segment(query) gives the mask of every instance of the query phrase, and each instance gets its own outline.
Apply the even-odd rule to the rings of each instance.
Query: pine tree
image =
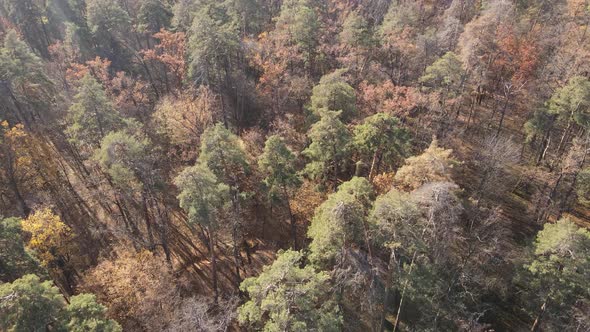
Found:
[[[45,331],[49,328],[58,326],[59,322],[58,320],[60,308],[64,306],[64,301],[57,288],[53,286],[51,281],[42,281],[36,275],[28,274],[13,282],[0,285],[0,299],[2,299],[2,304],[0,307],[0,329],[7,331],[23,332],[38,331]]]
[[[294,250],[298,250],[296,222],[291,206],[291,201],[294,189],[302,185],[295,168],[295,156],[286,145],[280,136],[274,135],[269,137],[266,141],[263,154],[259,157],[258,164],[260,169],[265,176],[264,182],[270,190],[269,194],[272,196],[278,196],[286,203],[291,223],[291,232]]]
[[[249,170],[248,165],[242,143],[238,136],[232,133],[220,123],[208,128],[201,137],[201,145],[200,154],[197,163],[206,167],[212,171],[221,182],[226,184],[229,188],[230,198],[232,209],[230,224],[232,229],[233,251],[236,280],[236,286],[239,286],[240,278],[240,266],[239,245],[240,241],[242,220],[241,201],[245,194],[241,191],[240,177],[244,176]]]
[[[225,184],[219,183],[215,174],[204,165],[198,165],[185,168],[174,180],[175,185],[180,189],[180,194],[177,196],[181,206],[188,215],[188,221],[190,225],[198,224],[204,227],[209,232],[209,249],[211,257],[212,271],[212,280],[215,297],[216,302],[218,298],[217,261],[215,247],[217,239],[215,234],[220,226],[221,220],[221,213],[225,204],[229,201],[229,187]]]
[[[247,324],[257,329],[268,331],[340,331],[342,326],[342,317],[337,305],[331,298],[329,280],[329,275],[325,272],[316,272],[312,266],[301,267],[303,255],[299,252],[290,250],[279,253],[272,265],[264,267],[263,271],[259,276],[248,278],[242,282],[240,288],[248,294],[249,300],[239,308],[239,315],[238,319],[243,326]]]
[[[386,167],[391,168],[395,166],[407,153],[409,142],[409,134],[400,124],[398,119],[386,113],[377,113],[377,114],[367,117],[362,124],[355,126],[354,131],[353,143],[356,149],[361,155],[365,161],[371,160],[369,179],[379,173],[382,163],[385,163]]]
[[[81,81],[77,93],[74,97],[74,103],[69,107],[68,114],[70,124],[66,131],[70,136],[72,141],[82,147],[86,147],[92,149],[98,146],[100,142],[109,132],[120,128],[123,122],[122,118],[114,109],[102,86],[88,73]]]
[[[533,247],[534,251],[530,262],[524,266],[530,274],[526,280],[530,290],[528,294],[534,299],[532,310],[537,315],[530,331],[538,331],[542,328],[552,329],[571,325],[579,327],[583,326],[590,327],[590,321],[583,315],[579,315],[584,306],[589,306],[590,291],[587,286],[590,278],[590,232],[584,228],[580,228],[567,219],[562,219],[555,223],[547,223],[537,235]]]
[[[349,154],[350,134],[347,128],[339,119],[341,112],[325,110],[320,110],[320,120],[312,125],[308,133],[311,144],[301,153],[311,160],[306,166],[303,172],[313,179],[325,185],[331,180],[332,184],[337,182],[339,172],[345,168]]]
[[[341,117],[345,121],[352,119],[356,113],[356,96],[354,90],[342,77],[346,70],[342,69],[329,74],[322,76],[318,85],[313,88],[311,99],[311,111],[317,116],[321,116],[321,112],[324,110],[335,111],[341,111],[342,113]]]

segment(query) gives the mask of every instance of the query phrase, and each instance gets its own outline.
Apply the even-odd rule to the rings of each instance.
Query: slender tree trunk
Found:
[[[503,122],[505,117],[506,112],[510,99],[510,92],[507,96],[506,94],[505,102],[502,108],[500,120],[499,124],[495,137],[496,138],[498,137],[501,131],[503,126]]]
[[[402,291],[401,297],[398,308],[394,325],[393,332],[395,332],[396,331],[399,324],[400,319],[399,318],[401,313],[403,302],[407,288],[408,284],[408,280],[405,281],[404,287]],[[416,250],[413,255],[408,274],[410,274],[414,265],[414,261],[416,256]]]
[[[545,313],[548,301],[549,298],[547,297],[542,305],[538,314],[532,326],[530,331],[533,332],[535,332],[539,331],[539,327],[541,323],[544,313]]]
[[[241,261],[239,245],[239,229],[240,207],[238,193],[237,189],[233,188],[234,192],[232,195],[232,199],[234,207],[234,212],[235,214],[232,227],[233,254],[235,268],[236,288],[238,289],[241,282],[241,277],[240,273]]]
[[[371,166],[369,174],[369,180],[372,180],[375,174],[373,173],[376,171],[375,167],[376,169],[377,160],[379,155],[380,149],[376,149],[376,150],[373,155]]]
[[[383,309],[381,313],[380,322],[380,327],[378,331],[383,332],[385,328],[385,323],[387,311],[388,304],[391,292],[391,281],[393,278],[393,272],[395,261],[395,249],[392,248],[391,251],[388,266],[388,271],[387,276],[385,282],[385,292],[383,304]]]
[[[215,241],[216,237],[215,236],[214,230],[211,229],[211,227],[208,227],[209,237],[209,246],[210,256],[212,268],[212,279],[214,294],[214,300],[216,304],[218,301],[219,294],[218,293],[218,284],[217,267],[217,263],[215,249]]]
[[[291,232],[294,250],[298,250],[299,246],[298,244],[297,233],[297,227],[295,218],[291,208],[289,196],[287,192],[286,187],[283,187],[284,196],[285,198],[290,219]]]

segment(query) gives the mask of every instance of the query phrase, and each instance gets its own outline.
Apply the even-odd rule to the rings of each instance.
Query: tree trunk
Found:
[[[399,318],[400,316],[403,303],[408,284],[408,280],[405,281],[404,287],[402,291],[401,297],[398,308],[394,325],[393,332],[395,332],[396,331],[400,320]],[[412,259],[408,273],[409,274],[411,273],[416,255],[416,250],[413,255]]]
[[[369,174],[369,180],[373,180],[372,179],[374,176],[374,172],[376,171],[375,167],[376,168],[377,161],[379,154],[379,150],[381,149],[376,149],[376,150],[373,155],[371,166]]]
[[[391,281],[393,278],[393,270],[395,262],[395,249],[391,249],[391,252],[388,265],[388,271],[385,283],[385,292],[383,305],[383,309],[381,313],[380,322],[380,327],[378,331],[383,332],[385,328],[385,318],[387,311],[387,307],[391,291]]]
[[[539,327],[543,316],[546,310],[548,299],[548,297],[547,297],[541,307],[540,311],[537,316],[532,326],[530,331],[532,332],[536,332],[539,331]]]
[[[218,301],[219,294],[218,293],[218,286],[217,267],[217,263],[215,251],[214,247],[215,245],[215,235],[214,230],[213,230],[209,227],[208,226],[209,238],[209,247],[210,255],[212,270],[212,279],[214,294],[214,302],[217,303]]]
[[[298,247],[297,232],[296,221],[291,208],[289,196],[285,187],[283,187],[283,190],[285,198],[290,219],[291,233],[293,244],[293,246],[294,250],[298,250],[299,246]]]
[[[505,102],[502,108],[500,120],[499,124],[495,137],[496,138],[498,137],[502,129],[506,111],[509,103],[510,98],[510,94],[509,93],[506,97]]]

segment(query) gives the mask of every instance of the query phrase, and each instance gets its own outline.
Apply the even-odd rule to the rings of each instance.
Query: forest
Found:
[[[590,0],[0,0],[0,332],[236,331],[296,332],[471,331],[590,332]]]

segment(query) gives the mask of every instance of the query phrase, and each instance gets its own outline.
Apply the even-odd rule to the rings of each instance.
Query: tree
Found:
[[[101,332],[118,332],[123,331],[118,323],[105,317],[106,308],[96,302],[94,295],[90,294],[82,294],[71,297],[68,306],[59,291],[50,281],[43,281],[37,276],[30,273],[11,283],[0,284],[0,298],[2,302],[0,309],[0,328],[7,331],[23,332],[36,331],[65,331],[80,332],[84,331]]]
[[[159,257],[148,251],[133,252],[125,251],[119,251],[115,259],[102,261],[95,267],[85,273],[79,287],[85,291],[95,294],[100,302],[108,306],[108,316],[118,321],[125,331],[153,329],[163,331],[174,318],[174,311],[179,303],[180,291],[173,275],[163,258]]]
[[[129,56],[124,46],[131,30],[131,20],[128,14],[119,4],[117,0],[88,0],[86,4],[87,23],[96,45],[96,50],[101,58],[107,58],[111,60],[115,68],[123,68],[128,65],[129,60]]]
[[[157,130],[168,137],[173,145],[180,147],[183,153],[182,160],[194,160],[198,151],[194,147],[200,145],[200,138],[206,128],[214,124],[217,112],[221,109],[218,95],[214,94],[211,90],[203,86],[195,92],[191,90],[185,92],[176,97],[172,95],[167,95],[161,99],[152,116],[158,126]]]
[[[62,325],[65,330],[73,332],[118,332],[123,331],[121,327],[116,321],[105,318],[107,308],[96,301],[95,295],[91,294],[80,294],[70,298],[69,303],[64,309],[62,321]]]
[[[421,6],[415,2],[391,2],[388,10],[378,31],[379,40],[382,47],[382,55],[379,59],[387,69],[386,73],[394,84],[401,85],[410,77],[410,73],[415,65],[415,60],[418,51],[417,48],[416,36],[420,20]]]
[[[578,197],[578,201],[584,204],[590,203],[590,168],[587,167],[580,171],[577,176],[576,187],[576,192]]]
[[[42,114],[47,111],[54,99],[53,83],[48,77],[46,73],[41,60],[30,48],[26,43],[19,39],[17,34],[14,30],[10,30],[5,34],[3,46],[0,50],[0,70],[1,90],[0,95],[8,110],[13,113],[13,119],[10,119],[28,126],[35,118],[40,119]]]
[[[232,211],[230,223],[232,227],[233,252],[235,268],[236,283],[237,288],[241,279],[240,274],[239,240],[241,229],[242,219],[241,204],[241,200],[244,195],[240,187],[240,178],[249,171],[246,159],[246,155],[239,137],[232,133],[220,123],[208,128],[201,137],[201,145],[200,154],[197,162],[211,170],[221,182],[228,185],[232,207]]]
[[[319,43],[319,35],[320,23],[318,15],[312,6],[310,0],[289,0],[282,4],[280,13],[276,23],[275,34],[281,35],[278,38],[284,40],[282,44],[285,46],[294,46],[294,53],[301,56],[304,67],[311,72],[315,65],[315,60]]]
[[[151,176],[151,166],[148,159],[149,153],[149,141],[146,139],[139,139],[122,131],[114,131],[107,134],[101,141],[100,148],[96,150],[93,158],[110,177],[115,185],[127,191],[140,191],[144,189],[144,181]]]
[[[335,193],[329,195],[327,200],[317,208],[308,230],[308,235],[312,240],[309,246],[311,252],[309,258],[312,263],[323,268],[329,268],[342,262],[345,258],[346,250],[355,244],[361,244],[365,243],[365,247],[370,251],[367,227],[365,223],[368,210],[372,201],[373,191],[372,187],[366,179],[356,177],[351,180],[342,184]]]
[[[152,60],[158,63],[163,67],[160,74],[168,92],[171,92],[175,89],[181,89],[186,76],[186,61],[185,57],[186,45],[186,34],[183,32],[170,32],[163,29],[153,35],[158,42],[153,48],[141,51],[144,59],[148,60]]]
[[[312,125],[307,134],[312,143],[301,153],[311,160],[306,166],[303,172],[315,180],[319,181],[323,186],[331,179],[332,183],[336,183],[339,171],[345,167],[349,153],[349,145],[350,135],[347,128],[339,119],[341,112],[325,110],[320,110],[320,120]]]
[[[356,125],[354,129],[353,144],[364,160],[372,158],[369,175],[369,180],[379,173],[381,164],[384,163],[389,167],[395,166],[398,161],[406,155],[409,143],[409,133],[403,128],[401,128],[399,121],[396,117],[386,113],[378,113],[365,118],[363,123]]]
[[[55,215],[48,207],[37,211],[22,221],[22,230],[30,234],[30,238],[27,243],[27,247],[35,251],[43,266],[53,267],[63,264],[71,252],[73,235],[70,227],[63,223],[58,215]]]
[[[293,191],[301,185],[301,181],[297,174],[295,167],[295,157],[279,135],[272,135],[266,141],[263,154],[258,158],[258,164],[261,171],[265,176],[264,182],[270,190],[269,195],[277,195],[283,199],[286,203],[291,223],[291,232],[294,250],[298,249],[296,222],[291,206],[290,200],[293,198]]]
[[[465,74],[462,67],[462,63],[459,57],[454,52],[448,52],[431,65],[426,68],[424,75],[420,78],[420,82],[425,84],[430,87],[437,89],[441,94],[441,101],[444,104],[448,98],[453,98],[459,95]]]
[[[13,282],[0,285],[0,299],[2,299],[2,304],[0,307],[0,327],[2,330],[19,332],[40,331],[45,331],[53,326],[57,328],[59,321],[59,311],[63,304],[63,299],[57,288],[53,286],[51,281],[42,281],[36,275],[28,274]]]
[[[160,0],[142,0],[137,16],[138,20],[138,31],[145,32],[151,34],[158,33],[160,30],[169,28],[172,14],[165,4]]]
[[[336,304],[331,298],[328,273],[322,272],[316,272],[312,266],[300,267],[303,256],[300,252],[288,250],[283,252],[281,250],[272,265],[264,267],[263,272],[258,276],[245,279],[239,287],[248,294],[249,300],[239,308],[239,315],[238,319],[241,324],[248,324],[265,331],[340,331],[342,324],[342,317]]]
[[[26,249],[24,244],[21,224],[21,220],[17,218],[6,218],[0,220],[0,282],[10,282],[26,274],[30,273],[41,272],[39,268],[39,263],[34,257],[30,251]]]
[[[557,148],[558,155],[562,153],[563,144],[567,143],[567,138],[570,134],[573,124],[576,124],[585,130],[590,129],[590,80],[581,76],[576,76],[571,78],[566,85],[556,90],[549,101],[547,102],[549,113],[557,116],[566,123],[564,131]]]
[[[377,45],[377,41],[373,34],[373,30],[368,21],[357,11],[351,11],[343,23],[342,30],[339,35],[340,42],[353,57],[354,58],[353,63],[357,70],[362,71],[366,66],[373,52],[373,50]]]
[[[201,84],[210,85],[217,89],[224,85],[229,77],[234,56],[239,48],[239,36],[237,28],[229,15],[222,6],[214,2],[210,2],[202,6],[196,13],[190,30],[188,47],[189,69],[188,74],[191,80],[197,84]]]
[[[123,120],[114,109],[103,88],[90,74],[86,74],[81,81],[77,93],[74,97],[74,101],[68,110],[69,121],[70,123],[66,131],[70,136],[73,141],[81,146],[93,149],[98,146],[103,137],[111,131],[121,127]]]
[[[206,228],[209,234],[209,250],[211,255],[213,288],[215,295],[215,303],[218,299],[217,268],[215,249],[216,239],[215,234],[220,225],[220,213],[225,203],[229,201],[229,186],[223,183],[219,183],[215,174],[208,169],[206,165],[201,165],[203,164],[185,168],[174,180],[175,185],[181,190],[178,196],[181,208],[183,208],[188,215],[188,222],[192,225],[198,224]]]
[[[321,116],[321,112],[324,110],[333,111],[341,111],[343,120],[351,120],[356,114],[356,97],[354,89],[346,82],[342,76],[347,71],[344,69],[340,69],[332,73],[322,76],[318,85],[313,88],[311,99],[311,111],[317,116]]]
[[[32,46],[36,51],[44,57],[49,57],[48,49],[54,38],[59,36],[58,26],[59,20],[53,12],[50,4],[39,2],[32,0],[4,0],[0,2],[0,11],[8,22],[5,23],[11,22],[15,28],[19,30],[28,44]]]
[[[385,280],[385,293],[383,301],[383,309],[380,318],[380,330],[383,331],[391,293],[395,288],[402,289],[402,299],[405,294],[404,290],[407,286],[407,280],[404,286],[399,274],[407,273],[411,273],[415,258],[414,253],[422,243],[414,240],[413,226],[420,221],[420,212],[416,203],[412,199],[409,194],[401,192],[396,189],[391,189],[389,192],[378,197],[375,202],[370,214],[369,219],[374,228],[374,241],[380,246],[389,250],[390,252]],[[410,264],[402,265],[405,269],[398,269],[402,261],[401,252],[405,253],[404,260],[410,257]],[[402,303],[400,300],[400,308]]]
[[[450,173],[455,161],[451,158],[452,150],[439,147],[437,139],[433,139],[429,147],[420,155],[411,157],[405,160],[405,165],[398,170],[395,178],[397,183],[403,188],[413,190],[428,182],[433,182],[446,181],[450,180]]]
[[[588,309],[590,294],[586,281],[590,278],[590,232],[584,228],[580,228],[567,219],[562,219],[554,223],[546,223],[541,231],[537,234],[533,247],[533,255],[525,266],[530,274],[529,279],[530,295],[535,301],[533,310],[538,313],[530,331],[537,331],[544,327],[549,329],[570,327],[583,329],[590,327],[590,321],[582,312]]]

